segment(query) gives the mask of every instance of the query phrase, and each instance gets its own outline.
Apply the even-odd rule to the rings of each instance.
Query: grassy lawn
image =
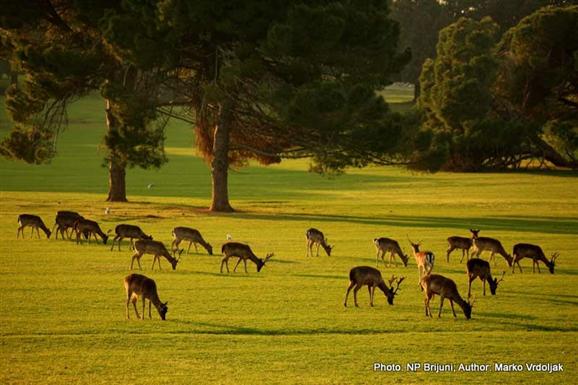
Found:
[[[206,164],[194,154],[190,127],[175,123],[168,126],[166,147],[170,160],[161,170],[129,170],[127,176],[130,203],[105,203],[107,177],[99,147],[104,128],[103,102],[93,96],[77,102],[70,111],[70,126],[59,138],[58,155],[50,165],[32,166],[0,159],[0,384],[126,383],[151,384],[362,384],[385,383],[430,384],[464,383],[481,384],[567,384],[575,382],[578,350],[578,188],[578,174],[563,173],[414,174],[398,168],[352,169],[345,176],[328,179],[307,172],[307,161],[292,161],[269,167],[252,166],[231,172],[230,194],[236,214],[209,214],[210,180]],[[405,251],[410,252],[406,237],[420,241],[437,255],[435,271],[455,280],[463,296],[467,294],[466,276],[457,251],[446,263],[447,236],[466,235],[471,227],[481,228],[481,235],[500,238],[508,251],[517,241],[541,244],[547,254],[561,252],[555,274],[531,274],[531,261],[522,261],[524,273],[507,273],[495,296],[482,296],[479,280],[472,286],[476,299],[472,320],[466,321],[460,311],[455,320],[446,301],[442,318],[426,319],[414,258],[407,267],[379,267],[385,275],[407,276],[393,306],[388,306],[383,295],[376,295],[376,307],[370,308],[366,289],[359,291],[360,308],[342,307],[350,268],[359,265],[375,265],[374,237],[383,236],[397,238]],[[175,272],[163,261],[163,271],[151,271],[152,256],[143,257],[144,274],[156,280],[161,300],[170,302],[166,322],[161,322],[155,311],[152,321],[125,320],[125,297],[122,279],[128,274],[131,254],[126,241],[119,252],[101,244],[77,245],[71,241],[36,239],[16,239],[18,213],[39,214],[51,229],[57,209],[72,209],[100,222],[105,231],[120,223],[136,224],[170,246],[172,228],[181,225],[198,228],[218,252],[228,233],[237,241],[248,242],[259,257],[274,251],[276,256],[258,274],[252,264],[248,273],[219,274],[220,256],[201,253],[184,254]],[[410,362],[506,364],[562,363],[565,372],[411,373],[404,368]],[[314,226],[324,231],[334,248],[332,256],[305,257],[305,229]],[[402,364],[403,372],[373,372],[373,362]],[[0,137],[8,131],[4,110],[0,114]],[[506,269],[506,263],[499,255],[495,275]],[[438,297],[432,310],[437,314]]]

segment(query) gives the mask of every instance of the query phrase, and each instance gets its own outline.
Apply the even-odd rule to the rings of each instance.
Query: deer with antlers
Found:
[[[417,243],[413,243],[408,237],[408,240],[410,243],[419,272],[419,279],[430,274],[433,269],[435,260],[435,256],[433,252],[429,251],[420,251],[421,241]]]
[[[224,257],[223,258],[221,263],[220,272],[223,273],[223,266],[227,267],[227,274],[229,271],[228,260],[232,257],[240,258],[234,268],[234,273],[242,260],[244,264],[245,273],[248,273],[247,268],[247,260],[251,260],[257,267],[257,272],[260,272],[263,267],[274,254],[269,252],[264,259],[262,259],[256,256],[248,245],[236,242],[228,242],[223,245],[221,250]]]
[[[473,251],[472,255],[475,257],[479,257],[483,251],[490,251],[491,253],[489,260],[491,261],[494,260],[495,265],[495,254],[501,255],[507,262],[509,267],[511,267],[513,259],[512,256],[507,253],[499,240],[493,238],[485,237],[479,237],[478,234],[480,230],[470,229],[471,234],[472,232],[473,246]]]
[[[385,262],[384,258],[386,253],[389,252],[390,254],[388,266],[391,264],[392,260],[395,262],[395,266],[397,267],[397,260],[395,259],[395,255],[399,256],[405,266],[407,266],[409,257],[405,254],[403,252],[397,241],[389,238],[382,237],[380,238],[375,238],[373,241],[377,251],[376,258],[376,267],[377,267],[380,256],[385,267]]]
[[[490,265],[487,261],[477,258],[473,258],[467,261],[467,273],[469,281],[468,292],[468,298],[471,294],[471,285],[474,280],[478,277],[483,283],[483,295],[486,296],[486,281],[489,283],[491,294],[495,296],[498,284],[502,281],[505,274],[505,270],[500,278],[501,279],[492,278],[491,272]]]
[[[437,294],[441,298],[438,318],[441,316],[444,300],[449,299],[451,307],[454,317],[458,317],[455,312],[453,303],[456,302],[461,307],[466,319],[470,319],[472,310],[473,304],[468,301],[463,300],[459,293],[456,285],[454,281],[441,275],[435,274],[431,274],[423,277],[420,281],[421,287],[425,294],[425,310],[426,316],[432,317],[430,303],[433,297]]]
[[[519,261],[524,258],[531,258],[533,262],[533,273],[535,273],[535,267],[537,266],[539,274],[540,272],[539,262],[543,262],[548,268],[551,274],[554,274],[555,261],[559,256],[558,252],[553,253],[550,260],[547,259],[543,251],[540,246],[531,244],[519,243],[514,246],[513,250],[514,260],[512,267],[512,273],[514,273],[516,263],[517,264],[521,274],[522,270]]]
[[[44,223],[40,217],[36,215],[26,214],[20,214],[18,218],[19,227],[17,231],[17,240],[21,232],[24,239],[24,227],[31,227],[31,238],[32,238],[35,228],[37,233],[38,238],[40,238],[39,229],[43,230],[49,240],[51,235],[51,231],[46,227]]]
[[[306,231],[307,251],[307,256],[312,255],[312,249],[314,244],[318,245],[316,251],[316,256],[320,255],[319,254],[319,246],[323,247],[328,256],[330,256],[333,247],[327,244],[327,240],[322,232],[314,228],[311,228]]]
[[[173,258],[163,243],[159,241],[150,240],[146,239],[142,239],[135,242],[135,247],[136,253],[132,256],[130,269],[132,270],[135,259],[136,260],[140,269],[142,269],[140,262],[142,255],[147,254],[151,254],[155,257],[153,259],[152,270],[154,270],[155,263],[158,261],[159,270],[161,270],[160,257],[163,257],[168,260],[171,265],[173,270],[176,270],[177,263],[179,262],[179,259]]]
[[[372,267],[366,266],[359,266],[351,269],[349,274],[350,284],[347,290],[344,305],[346,308],[349,294],[352,289],[354,290],[354,302],[356,307],[358,307],[357,297],[357,293],[361,287],[367,285],[370,299],[370,306],[374,307],[374,295],[376,287],[380,289],[384,294],[389,305],[393,305],[394,298],[398,291],[401,283],[406,277],[397,278],[393,275],[389,281],[389,288],[383,279],[380,271]],[[395,290],[393,286],[394,282],[396,285]]]
[[[154,305],[158,312],[162,320],[166,320],[166,314],[168,310],[167,306],[168,302],[162,303],[159,298],[155,281],[143,275],[137,274],[130,274],[124,278],[124,285],[127,297],[126,308],[126,315],[127,319],[130,319],[129,312],[129,303],[132,301],[137,318],[140,318],[144,320],[145,314],[145,303],[147,299],[149,302],[149,318],[152,318],[151,309],[151,305]],[[139,297],[142,297],[142,318],[139,315],[136,304]]]

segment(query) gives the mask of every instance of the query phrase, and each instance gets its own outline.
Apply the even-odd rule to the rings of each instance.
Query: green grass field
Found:
[[[105,203],[107,178],[99,147],[104,128],[103,103],[94,96],[78,101],[70,111],[70,127],[59,138],[57,158],[49,165],[31,166],[0,159],[0,195],[0,384],[193,384],[363,384],[386,383],[423,384],[568,384],[576,382],[578,343],[578,175],[558,172],[459,174],[417,174],[394,168],[352,169],[345,175],[330,180],[307,172],[307,161],[293,161],[270,167],[249,166],[232,172],[230,187],[232,203],[238,212],[231,214],[208,214],[210,183],[208,169],[192,150],[192,129],[176,123],[168,127],[166,144],[170,162],[159,171],[128,170],[129,204]],[[500,238],[508,251],[517,242],[540,243],[546,252],[560,251],[556,274],[531,274],[531,261],[523,261],[524,274],[507,273],[495,296],[481,296],[481,282],[474,282],[475,305],[472,320],[467,322],[460,311],[455,320],[446,301],[442,318],[425,318],[415,261],[411,257],[409,267],[382,267],[383,276],[407,276],[393,307],[387,304],[383,295],[376,295],[376,307],[370,307],[366,288],[359,292],[360,308],[342,307],[350,268],[359,265],[375,265],[374,237],[384,236],[397,238],[406,252],[410,252],[406,236],[419,241],[438,255],[434,270],[455,280],[463,296],[467,294],[465,269],[457,252],[446,263],[447,236],[466,235],[471,227],[481,228],[482,235]],[[18,213],[39,214],[51,229],[57,209],[72,209],[100,222],[105,231],[120,223],[134,223],[169,245],[172,227],[180,225],[198,228],[217,251],[228,233],[237,241],[248,242],[259,256],[275,251],[275,256],[259,274],[251,264],[249,273],[219,274],[220,255],[209,256],[202,252],[184,255],[175,272],[163,260],[163,271],[151,271],[152,256],[143,256],[144,274],[156,279],[161,300],[169,302],[167,321],[162,322],[154,311],[152,320],[126,320],[123,279],[129,272],[131,252],[126,241],[119,252],[101,244],[77,245],[71,241],[36,239],[16,239]],[[408,372],[404,366],[410,362],[507,364],[562,363],[565,372],[552,374],[526,371],[520,373]],[[312,226],[323,230],[335,248],[331,256],[305,257],[305,230]],[[373,372],[373,362],[402,364],[403,372]],[[0,137],[7,133],[6,115],[0,115]],[[508,266],[499,256],[494,272],[498,275]],[[437,313],[438,297],[432,310]]]

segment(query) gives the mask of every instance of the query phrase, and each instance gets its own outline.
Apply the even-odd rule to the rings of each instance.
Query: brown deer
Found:
[[[76,231],[76,244],[81,243],[81,235],[84,235],[87,240],[89,245],[91,234],[97,240],[96,234],[100,236],[104,244],[106,244],[108,239],[108,235],[103,232],[97,222],[83,218],[79,218],[76,222],[74,226],[74,230]]]
[[[17,231],[17,240],[21,232],[24,239],[24,231],[23,233],[25,227],[31,227],[31,239],[35,228],[37,233],[38,238],[40,238],[39,229],[43,230],[49,240],[51,235],[51,231],[47,228],[42,220],[39,216],[28,214],[20,214],[18,218],[19,227]]]
[[[63,240],[65,232],[68,239],[71,239],[71,236],[74,230],[74,226],[77,220],[84,218],[78,213],[73,211],[69,211],[61,210],[63,211],[58,211],[55,220],[55,224],[53,228],[53,232],[56,231],[55,235],[55,239],[58,239],[58,233],[60,233]],[[70,228],[70,234],[68,231]]]
[[[228,263],[229,258],[234,257],[240,258],[235,266],[234,273],[242,260],[244,264],[245,272],[248,273],[247,268],[247,261],[248,259],[255,263],[257,267],[257,272],[260,272],[263,267],[270,258],[275,255],[272,253],[267,254],[265,258],[261,259],[256,256],[248,245],[236,242],[228,242],[223,245],[221,250],[224,257],[221,263],[220,272],[223,273],[223,266],[225,265],[227,269],[227,273],[230,273]]]
[[[559,253],[553,253],[550,260],[547,259],[543,251],[540,246],[531,244],[519,243],[514,246],[513,251],[514,261],[512,267],[512,273],[514,273],[516,263],[517,264],[521,274],[522,270],[519,261],[524,258],[531,258],[533,262],[533,273],[535,273],[535,267],[538,266],[538,272],[540,273],[539,261],[543,262],[548,268],[551,274],[554,274],[555,261],[559,257]]]
[[[406,277],[397,278],[393,275],[389,281],[389,288],[386,283],[385,283],[379,270],[368,266],[359,266],[351,269],[349,274],[350,284],[347,290],[344,305],[347,308],[347,302],[350,291],[354,288],[354,302],[356,307],[358,307],[357,297],[357,293],[361,287],[367,285],[370,299],[370,306],[374,307],[374,295],[376,286],[382,291],[387,299],[388,305],[393,305],[394,297],[399,289],[400,284]],[[393,286],[394,282],[396,285],[395,290]]]
[[[447,239],[449,245],[446,258],[449,264],[449,259],[451,252],[457,249],[462,251],[462,257],[460,261],[461,264],[463,260],[466,255],[469,260],[469,252],[473,244],[473,238],[470,238],[458,236],[452,236]],[[479,230],[476,231],[479,232]]]
[[[162,320],[166,320],[166,314],[168,310],[167,306],[168,302],[162,303],[159,298],[155,281],[143,275],[137,274],[130,274],[124,278],[124,285],[127,297],[126,308],[126,315],[127,319],[130,319],[129,312],[129,303],[132,301],[137,318],[144,319],[145,315],[145,301],[149,299],[149,319],[152,319],[151,309],[151,305],[155,306]],[[139,296],[141,297],[143,306],[142,313],[142,318],[139,315],[136,304]]]
[[[197,243],[201,245],[207,251],[209,255],[213,255],[213,249],[211,245],[203,239],[202,235],[198,230],[186,227],[175,227],[172,232],[172,233],[174,239],[171,248],[174,254],[178,249],[179,244],[184,240],[189,241],[189,245],[187,250],[187,254],[189,254],[191,244],[193,244],[195,248],[195,252],[198,252]]]
[[[176,270],[176,266],[179,260],[172,257],[167,249],[163,243],[159,241],[150,240],[146,239],[137,240],[135,243],[134,242],[136,253],[132,256],[130,269],[132,270],[135,259],[136,260],[140,269],[142,269],[140,262],[141,257],[145,254],[151,254],[155,257],[153,259],[152,270],[154,270],[155,263],[158,261],[159,270],[161,270],[160,259],[161,256],[168,260],[171,264],[173,270]]]
[[[307,256],[312,255],[312,249],[314,244],[317,244],[316,257],[319,253],[319,248],[321,245],[329,257],[333,247],[327,244],[327,240],[322,232],[314,228],[311,228],[306,231],[307,249]]]
[[[467,261],[467,274],[469,279],[468,294],[468,299],[471,294],[471,284],[476,278],[480,278],[483,283],[483,295],[486,296],[486,281],[489,283],[491,294],[494,295],[496,294],[497,287],[500,282],[503,281],[503,277],[505,274],[505,270],[499,280],[496,278],[492,278],[491,272],[490,265],[487,261],[477,258],[473,258]]]
[[[500,254],[507,262],[509,267],[512,267],[512,256],[507,253],[499,240],[493,238],[485,237],[479,237],[478,234],[480,230],[473,230],[472,228],[471,232],[473,237],[473,251],[472,255],[478,258],[483,251],[490,251],[491,253],[489,260],[491,261],[494,260],[495,265],[495,254]]]
[[[422,242],[414,243],[408,238],[418,267],[419,273],[419,280],[421,280],[423,276],[429,275],[433,269],[435,260],[435,256],[433,252],[429,251],[420,251],[419,249]]]
[[[431,299],[436,295],[440,295],[441,300],[439,309],[438,318],[442,316],[441,315],[445,297],[449,299],[454,317],[457,317],[454,309],[453,302],[455,301],[462,309],[466,319],[470,319],[472,310],[473,303],[467,302],[463,300],[459,293],[456,285],[453,280],[437,274],[431,274],[423,277],[420,282],[422,289],[425,294],[425,310],[426,316],[432,317],[430,306]]]
[[[134,249],[134,239],[152,240],[153,237],[144,233],[140,227],[134,225],[124,224],[120,224],[115,227],[115,231],[116,235],[113,239],[111,248],[111,252],[113,250],[115,242],[118,241],[118,249],[120,252],[120,246],[122,239],[126,238],[130,238],[131,248]]]
[[[386,253],[390,252],[388,267],[390,265],[392,260],[395,262],[395,266],[397,267],[397,260],[395,260],[395,255],[399,256],[405,266],[407,266],[409,257],[405,254],[404,254],[397,241],[389,238],[381,237],[383,238],[376,238],[373,240],[377,251],[376,260],[376,266],[377,268],[379,256],[381,258],[385,267],[385,262],[384,258]]]

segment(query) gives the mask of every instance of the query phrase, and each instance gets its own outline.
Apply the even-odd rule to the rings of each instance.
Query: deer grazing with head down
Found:
[[[155,263],[158,261],[159,270],[161,270],[160,257],[163,257],[169,261],[171,265],[173,270],[176,270],[176,267],[179,260],[172,257],[167,249],[162,242],[151,240],[146,239],[142,239],[135,242],[135,247],[136,253],[132,256],[130,269],[132,270],[135,259],[136,260],[140,269],[142,269],[140,262],[141,257],[145,254],[151,254],[155,257],[153,259],[152,270],[154,270]]]
[[[42,220],[39,216],[28,214],[20,214],[18,218],[19,227],[17,231],[17,240],[21,232],[24,239],[24,227],[31,227],[31,239],[35,228],[37,233],[38,238],[40,238],[39,229],[43,230],[49,240],[51,235],[51,231],[47,228]]]
[[[74,229],[76,233],[76,244],[81,243],[81,235],[84,235],[87,240],[89,245],[91,234],[97,240],[96,234],[100,236],[104,244],[106,244],[108,239],[108,235],[103,232],[97,222],[83,218],[80,218],[75,222]]]
[[[78,213],[73,211],[69,211],[61,210],[63,211],[58,211],[55,220],[55,224],[53,228],[53,232],[56,231],[55,235],[55,239],[58,239],[58,233],[60,233],[63,240],[65,232],[68,239],[71,239],[71,236],[74,230],[74,226],[76,222],[83,217]],[[68,231],[70,228],[70,234]]]
[[[118,242],[118,249],[120,252],[120,247],[121,241],[125,238],[129,238],[131,245],[131,249],[134,249],[134,239],[148,240],[152,240],[154,238],[150,235],[145,234],[139,226],[132,225],[126,224],[120,224],[115,227],[115,236],[112,242],[111,251],[113,250],[115,242],[119,241]]]
[[[469,284],[468,289],[468,298],[471,294],[471,285],[474,280],[478,277],[483,283],[483,295],[486,296],[486,281],[489,283],[491,294],[494,295],[496,294],[497,287],[500,282],[503,281],[503,277],[505,274],[505,270],[500,278],[501,279],[493,278],[491,272],[490,265],[487,261],[477,258],[473,258],[467,261],[467,272]]]
[[[307,256],[312,255],[312,249],[314,244],[317,244],[316,255],[317,257],[319,253],[319,246],[323,247],[323,248],[329,257],[333,247],[327,244],[327,240],[322,232],[314,228],[311,228],[306,231],[307,251]]]
[[[269,252],[264,259],[262,259],[256,256],[248,245],[236,242],[228,242],[223,245],[221,250],[224,257],[223,257],[220,268],[220,272],[223,273],[223,266],[227,268],[227,273],[229,273],[228,259],[232,257],[240,258],[234,268],[234,273],[242,260],[244,264],[245,273],[248,273],[247,268],[247,260],[251,260],[257,267],[257,272],[260,272],[263,267],[274,254]]]
[[[195,252],[198,252],[197,244],[200,244],[207,251],[209,255],[213,255],[213,249],[211,245],[203,239],[202,235],[198,230],[186,227],[175,227],[172,232],[172,233],[174,239],[171,246],[172,250],[174,254],[178,249],[179,244],[184,240],[189,241],[189,245],[187,250],[187,254],[189,254],[191,244],[193,244],[195,248]]]
[[[473,241],[473,251],[472,255],[475,257],[479,257],[483,251],[490,251],[491,253],[489,260],[490,261],[494,260],[495,265],[495,254],[501,255],[507,262],[509,267],[513,266],[512,265],[512,257],[507,253],[499,240],[493,238],[485,237],[479,237],[478,234],[480,230],[471,229],[470,232],[472,233]]]
[[[426,275],[429,275],[433,269],[435,260],[435,256],[433,252],[429,251],[420,251],[419,249],[422,242],[414,243],[408,238],[414,255],[419,272],[419,279]]]
[[[539,262],[543,262],[548,268],[551,274],[554,274],[555,261],[559,257],[559,253],[553,253],[550,260],[547,259],[543,251],[540,246],[531,244],[519,243],[514,246],[513,251],[514,261],[512,265],[512,273],[514,273],[516,263],[517,264],[521,274],[522,270],[519,261],[524,258],[531,258],[533,262],[533,273],[535,273],[535,267],[537,266],[539,274],[540,272]]]
[[[437,294],[441,297],[438,319],[441,315],[444,301],[445,298],[449,299],[451,307],[454,317],[457,317],[454,308],[453,302],[455,301],[462,309],[466,319],[470,319],[472,310],[473,303],[467,302],[461,297],[453,280],[437,274],[431,274],[423,277],[420,281],[421,287],[425,294],[425,310],[426,316],[432,317],[432,314],[430,306],[431,299]]]
[[[126,315],[127,319],[130,319],[129,312],[129,303],[132,301],[137,318],[140,318],[144,320],[145,316],[145,300],[149,300],[149,318],[152,318],[151,309],[151,305],[154,305],[158,312],[162,320],[166,320],[166,314],[168,310],[167,306],[168,302],[162,303],[159,298],[155,281],[143,275],[137,274],[130,274],[124,278],[124,285],[127,297],[126,308]],[[136,304],[139,297],[141,297],[143,306],[142,311],[142,318],[139,315]]]
[[[395,260],[395,255],[399,256],[405,266],[407,266],[409,257],[405,254],[404,254],[398,242],[392,239],[383,237],[381,238],[375,238],[373,241],[377,251],[376,258],[376,267],[377,267],[380,256],[385,266],[385,262],[384,258],[386,253],[390,252],[388,267],[391,263],[393,259],[394,263],[397,268],[397,260]]]
[[[464,237],[458,236],[452,236],[447,239],[448,243],[449,247],[448,246],[446,258],[449,264],[449,259],[451,252],[457,249],[462,251],[462,258],[460,259],[460,263],[462,262],[464,257],[467,255],[467,259],[469,259],[469,252],[473,244],[473,237],[471,238]],[[476,231],[479,232],[479,230]]]
[[[357,297],[357,293],[362,286],[368,286],[370,301],[370,306],[374,307],[374,295],[376,287],[380,289],[384,294],[389,305],[393,305],[395,295],[396,295],[401,283],[406,277],[397,278],[393,275],[389,281],[389,288],[383,279],[380,271],[372,267],[366,266],[359,266],[351,269],[349,274],[350,284],[347,290],[344,305],[346,308],[349,294],[352,289],[354,290],[354,302],[356,307],[358,307]],[[396,285],[395,290],[393,286],[394,282]]]

